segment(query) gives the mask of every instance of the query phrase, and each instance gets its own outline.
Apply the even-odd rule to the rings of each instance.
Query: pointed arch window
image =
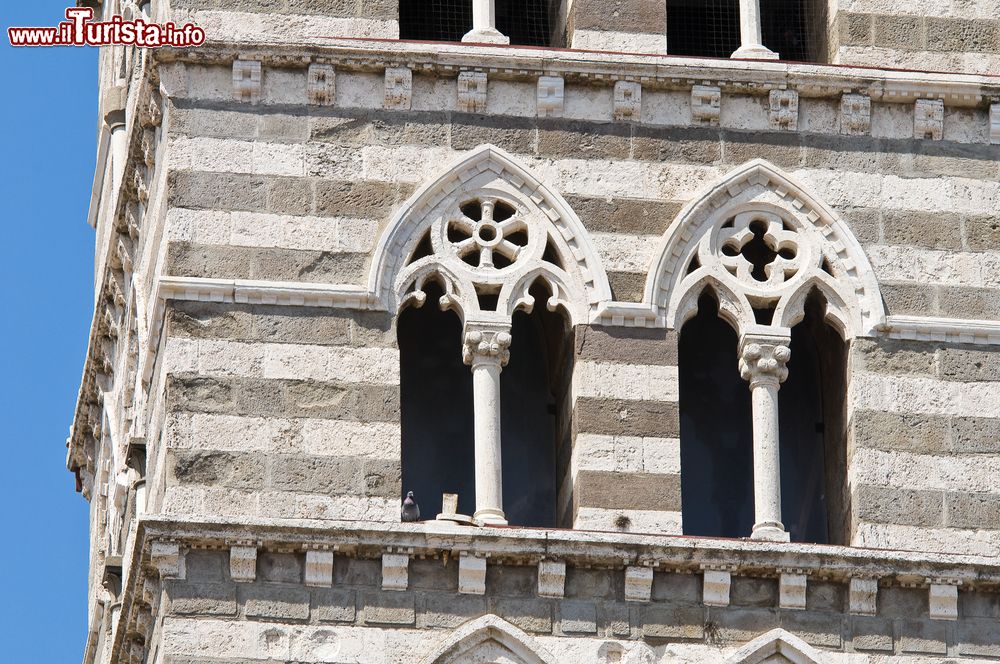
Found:
[[[566,504],[569,486],[556,487],[557,461],[568,456],[572,326],[587,317],[596,304],[610,299],[610,287],[578,220],[564,202],[499,149],[484,145],[414,196],[400,211],[381,240],[371,286],[400,314],[398,327],[402,367],[402,434],[404,491],[412,481],[426,487],[430,516],[441,493],[470,487],[467,457],[471,449],[475,517],[484,523],[553,526],[558,523],[556,504]],[[433,399],[426,359],[415,358],[423,335],[438,335],[432,344],[442,363],[453,374],[459,357],[472,377],[455,379],[466,388],[447,388],[448,399]],[[434,418],[450,417],[453,409],[465,409],[447,431]],[[439,308],[453,318],[444,323],[423,310]],[[469,499],[460,493],[460,506],[471,507]]]
[[[747,503],[746,480],[736,469],[752,467],[753,539],[784,541],[845,542],[847,538],[844,492],[846,363],[845,340],[873,331],[884,319],[881,298],[866,257],[846,226],[826,207],[770,164],[758,160],[743,166],[687,207],[669,231],[648,288],[648,296],[681,333],[680,377],[683,517],[685,533],[745,537],[748,517],[738,507]],[[750,388],[741,392],[737,376]]]

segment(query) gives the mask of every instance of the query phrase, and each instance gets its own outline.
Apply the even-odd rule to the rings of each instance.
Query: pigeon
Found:
[[[417,522],[420,518],[420,510],[418,505],[415,501],[413,491],[409,491],[402,504],[401,515],[402,522]]]

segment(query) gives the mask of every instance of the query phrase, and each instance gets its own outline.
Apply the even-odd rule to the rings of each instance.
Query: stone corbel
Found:
[[[384,553],[382,557],[382,586],[383,590],[395,591],[405,591],[408,586],[408,575],[409,555],[405,553]]]
[[[253,543],[245,542],[233,544],[230,548],[230,575],[232,580],[236,582],[253,582],[256,578],[257,547]]]
[[[851,578],[849,584],[849,613],[856,615],[875,615],[877,610],[878,578],[871,576],[857,576]]]
[[[703,602],[706,606],[725,607],[729,606],[732,574],[736,567],[728,565],[702,565],[703,575]]]
[[[538,566],[538,595],[541,597],[555,598],[560,599],[564,597],[566,573],[566,565],[564,561],[546,560],[541,560]]]
[[[801,610],[806,608],[808,576],[803,569],[781,569],[779,573],[779,607],[783,609],[790,609]]]
[[[640,565],[628,565],[625,569],[625,600],[628,602],[649,602],[651,598],[651,590],[654,572],[652,567]]]
[[[152,542],[150,554],[150,563],[158,572],[160,578],[170,578],[185,579],[185,561],[178,542],[170,541],[161,541]]]
[[[459,594],[485,595],[485,582],[487,562],[485,557],[479,556],[463,551],[459,557]]]
[[[934,620],[947,620],[954,621],[958,619],[958,587],[961,583],[960,579],[948,578],[933,578],[927,580],[929,584],[928,594],[929,604],[929,617]]]
[[[321,549],[323,550],[307,550],[305,554],[305,569],[304,582],[306,586],[321,587],[332,587],[333,581],[334,553],[329,550]]]

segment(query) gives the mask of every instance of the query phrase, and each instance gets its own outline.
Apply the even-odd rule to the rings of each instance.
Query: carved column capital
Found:
[[[483,363],[497,364],[500,368],[507,365],[509,358],[509,349],[512,339],[509,331],[497,329],[473,329],[466,330],[463,346],[463,359],[465,364],[472,366]]]
[[[753,387],[759,384],[771,384],[777,386],[786,379],[788,374],[787,363],[790,358],[790,331],[784,328],[774,328],[774,331],[752,331],[744,333],[741,339],[739,350],[739,365],[741,377]]]

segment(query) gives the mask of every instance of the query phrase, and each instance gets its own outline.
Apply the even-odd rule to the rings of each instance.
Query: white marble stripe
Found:
[[[679,397],[678,384],[678,370],[676,366],[639,365],[590,361],[579,361],[574,365],[573,384],[573,402],[582,397],[640,400],[669,401],[677,401]]]
[[[932,378],[873,373],[864,371],[855,371],[852,376],[849,388],[849,400],[855,407],[888,412],[975,417],[1000,417],[1000,382],[962,382],[946,381]]]
[[[572,456],[572,464],[574,472],[582,470],[669,474],[679,474],[681,466],[680,459],[680,441],[675,438],[641,437],[631,436],[611,436],[599,434],[581,433],[576,436]]]
[[[945,552],[987,556],[995,556],[1000,547],[1000,529],[984,530],[934,528],[860,522],[852,540],[853,546],[902,551]]]
[[[848,472],[848,478],[851,485],[885,486],[903,489],[910,489],[996,493],[998,489],[997,479],[1000,475],[1000,454],[958,455],[944,458],[939,455],[930,455],[896,451],[888,451],[860,448],[853,453]]]
[[[450,162],[461,153],[449,148],[412,145],[394,146],[369,145],[362,148],[324,144],[264,143],[231,139],[175,137],[170,142],[170,164],[173,169],[266,174],[313,175],[344,179],[419,184],[440,173],[441,164]],[[886,174],[804,168],[790,173],[829,206],[858,206],[888,209],[980,213],[985,209],[1000,209],[1000,182],[955,177],[907,178]],[[516,154],[517,158],[549,185],[564,194],[680,200],[688,200],[722,178],[729,169],[715,166],[629,160],[550,158]]]
[[[343,217],[298,216],[236,211],[235,212],[173,208],[167,212],[167,241],[188,243],[268,248],[275,247],[292,249],[336,252],[368,252],[373,249],[379,233],[379,220]]]
[[[277,379],[313,380],[328,382],[399,385],[399,352],[393,348],[371,348],[300,344],[280,344],[223,340],[197,340],[171,337],[166,344],[164,365],[168,373],[197,373],[205,375]]]
[[[574,529],[583,530],[679,535],[683,533],[682,526],[682,513],[677,511],[663,511],[597,508],[593,507],[579,507],[574,524]],[[617,526],[622,517],[628,518],[628,525],[623,529]]]

